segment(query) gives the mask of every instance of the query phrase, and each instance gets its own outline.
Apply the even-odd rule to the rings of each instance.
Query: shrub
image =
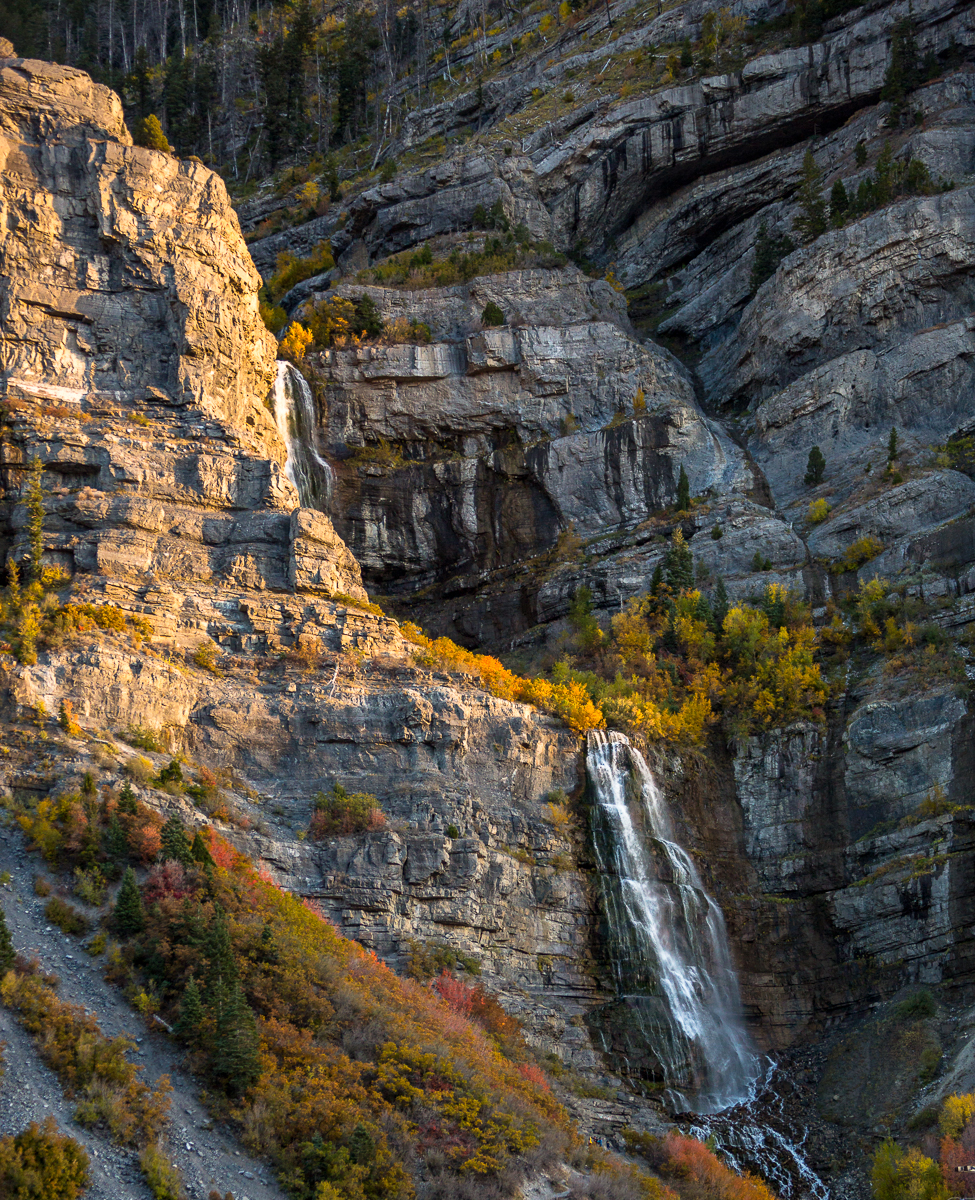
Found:
[[[856,571],[883,552],[884,548],[884,543],[872,535],[865,535],[852,543],[841,558],[834,562],[833,569],[840,572]]]
[[[163,748],[159,730],[145,726],[129,726],[125,731],[119,734],[122,740],[137,748],[152,752],[161,752]]]
[[[894,1012],[896,1020],[917,1020],[935,1017],[937,1010],[936,1002],[930,991],[925,990],[919,992],[898,1004]]]
[[[829,515],[831,511],[831,506],[823,497],[809,504],[807,514],[807,518],[810,524],[818,524],[825,520]]]
[[[975,1117],[975,1094],[953,1094],[945,1100],[938,1117],[939,1129],[944,1136],[957,1139],[966,1127]]]
[[[272,302],[276,302],[297,284],[315,276],[333,270],[335,266],[334,260],[329,243],[323,240],[318,243],[311,255],[300,259],[286,250],[277,256],[275,273],[267,285],[267,292]]]
[[[75,737],[80,735],[80,728],[74,718],[73,707],[70,700],[62,698],[59,707],[58,723],[60,727],[68,736]]]
[[[80,1098],[76,1117],[84,1125],[106,1124],[114,1139],[121,1144],[144,1144],[156,1137],[166,1121],[171,1088],[167,1076],[160,1077],[155,1092],[137,1078],[138,1068],[125,1057],[133,1044],[124,1037],[104,1038],[94,1017],[80,1007],[61,1000],[41,978],[11,970],[0,982],[0,999],[17,1014],[18,1021],[36,1038],[40,1055],[61,1079],[68,1096]]]
[[[90,1163],[87,1153],[76,1140],[59,1132],[53,1116],[48,1116],[40,1127],[33,1121],[18,1135],[0,1138],[0,1195],[11,1200],[75,1200],[90,1184]]]
[[[385,815],[379,806],[376,797],[365,793],[349,793],[341,784],[335,783],[330,793],[318,792],[313,799],[314,810],[308,832],[310,837],[315,841],[334,836],[345,836],[384,828],[386,823]]]
[[[220,677],[222,674],[217,665],[221,653],[219,647],[211,640],[207,639],[194,650],[192,660],[196,666]]]
[[[164,133],[158,117],[153,114],[150,114],[137,123],[133,139],[136,145],[166,153],[172,153],[173,150]]]
[[[139,1154],[139,1163],[146,1181],[156,1200],[183,1200],[185,1195],[181,1175],[178,1169],[163,1153],[157,1143],[148,1143]]]
[[[50,895],[52,888],[50,881],[43,876],[35,876],[34,883],[34,893],[39,897],[46,897]]]
[[[45,906],[44,912],[47,919],[67,934],[77,935],[87,932],[89,925],[87,918],[78,910],[58,897],[51,897]]]
[[[871,1172],[871,1179],[875,1200],[948,1200],[940,1166],[915,1148],[905,1152],[888,1137],[876,1151]]]
[[[818,446],[813,446],[809,454],[804,480],[807,486],[816,486],[823,480],[826,464],[825,457]]]
[[[504,324],[505,320],[503,310],[493,301],[488,301],[482,313],[482,320],[485,325],[490,326],[500,326]]]
[[[76,895],[88,904],[97,907],[104,903],[106,892],[106,883],[104,875],[97,865],[86,869],[81,867],[76,868],[74,873],[75,877],[74,890]]]
[[[407,972],[410,978],[421,980],[431,979],[445,971],[452,971],[460,967],[469,975],[478,976],[482,973],[480,963],[475,957],[466,954],[442,942],[424,942],[410,939]]]
[[[292,322],[278,347],[278,357],[289,361],[296,366],[300,366],[314,339],[313,333],[298,322]]]

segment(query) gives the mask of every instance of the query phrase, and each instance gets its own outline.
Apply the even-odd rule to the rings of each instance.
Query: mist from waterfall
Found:
[[[297,489],[302,507],[328,511],[334,488],[334,472],[320,451],[318,421],[311,389],[302,374],[290,363],[278,361],[276,378],[273,390],[273,414],[278,431],[287,449],[285,473]]]
[[[676,840],[666,803],[642,755],[619,733],[596,731],[588,737],[587,772],[597,805],[594,843],[602,877],[620,1000],[661,1072],[667,1100],[674,1111],[716,1112],[747,1100],[763,1072],[761,1059],[744,1025],[738,983],[731,961],[723,914],[705,890],[693,861]]]

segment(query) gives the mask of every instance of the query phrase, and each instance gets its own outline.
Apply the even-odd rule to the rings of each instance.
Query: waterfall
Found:
[[[285,473],[295,486],[302,506],[327,511],[333,493],[334,475],[332,468],[320,452],[318,422],[313,397],[308,383],[299,371],[288,362],[278,361],[276,378],[273,390],[273,410],[276,426],[287,450]]]
[[[643,757],[620,733],[592,732],[588,738],[587,770],[596,801],[594,842],[602,879],[619,993],[604,1034],[604,1046],[664,1090],[669,1104],[675,1111],[715,1112],[746,1100],[763,1072],[759,1056],[744,1026],[737,979],[730,958],[724,919],[718,906],[705,890],[693,861],[676,841],[665,801]]]

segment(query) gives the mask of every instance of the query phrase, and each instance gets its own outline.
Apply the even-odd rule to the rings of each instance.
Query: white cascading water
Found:
[[[746,1100],[762,1073],[761,1060],[744,1026],[737,979],[730,958],[724,920],[719,908],[705,890],[693,861],[676,841],[665,802],[643,757],[621,733],[590,732],[586,767],[604,824],[603,836],[593,838],[601,872],[619,884],[607,890],[607,912],[616,944],[629,943],[628,959],[641,959],[664,1004],[656,1004],[646,1032],[654,1054],[663,1069],[669,1104],[677,1111],[715,1112]],[[630,981],[618,975],[618,984],[624,996]]]
[[[804,1159],[801,1142],[790,1136],[782,1104],[773,1085],[775,1065],[760,1056],[745,1028],[736,973],[731,961],[723,914],[705,890],[693,861],[676,840],[664,799],[643,756],[620,733],[595,731],[588,734],[587,769],[599,819],[593,840],[601,873],[620,999],[665,1086],[665,1097],[674,1112],[694,1113],[688,1127],[704,1140],[711,1139],[734,1166],[756,1170],[776,1185],[782,1196],[829,1200],[829,1191]],[[631,1032],[627,1049],[636,1054]]]
[[[318,450],[318,424],[313,397],[308,383],[297,369],[289,363],[279,360],[273,394],[274,418],[279,433],[287,449],[285,473],[297,489],[302,506],[327,511],[331,500],[334,483],[334,474],[330,465]]]

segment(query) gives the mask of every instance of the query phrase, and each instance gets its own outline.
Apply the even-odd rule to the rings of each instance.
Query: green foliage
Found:
[[[0,979],[14,964],[16,953],[4,911],[0,907]]]
[[[840,572],[848,572],[858,570],[864,565],[883,552],[884,548],[883,542],[872,535],[864,535],[849,546],[843,556],[833,564],[833,569]]]
[[[163,747],[159,731],[147,726],[130,726],[118,735],[130,745],[152,752],[161,752]]]
[[[452,972],[461,967],[467,974],[478,977],[481,973],[480,962],[474,957],[457,950],[446,943],[440,942],[426,942],[410,939],[408,943],[409,953],[407,964],[407,973],[410,978],[421,980],[428,980],[446,971]]]
[[[939,466],[960,471],[975,479],[975,438],[970,435],[954,436],[946,443],[937,448],[935,463]]]
[[[185,1196],[181,1175],[178,1169],[164,1154],[157,1143],[150,1143],[143,1148],[139,1156],[139,1163],[145,1179],[156,1200],[184,1200]]]
[[[482,320],[485,325],[490,326],[500,326],[504,324],[505,320],[503,310],[493,301],[488,301],[482,313]]]
[[[318,275],[332,271],[335,266],[330,244],[322,239],[310,254],[304,257],[299,257],[287,251],[283,251],[277,256],[275,272],[266,286],[267,297],[274,303],[299,283]]]
[[[694,582],[693,555],[684,538],[682,530],[678,527],[673,533],[671,543],[663,562],[664,574],[668,585],[674,593],[692,589]]]
[[[858,167],[862,167],[866,165],[868,158],[868,153],[866,143],[862,140],[857,142],[855,149],[855,160]]]
[[[322,840],[327,837],[346,836],[383,828],[386,820],[375,796],[364,793],[349,793],[340,783],[335,783],[329,793],[318,792],[313,798],[313,811],[308,834],[314,840]]]
[[[510,224],[505,213],[502,201],[499,197],[487,211],[481,203],[475,207],[472,217],[472,223],[475,228],[487,230],[499,230],[506,233],[509,229]]]
[[[932,1018],[937,1014],[937,1003],[929,990],[923,989],[898,1004],[894,1011],[895,1019],[899,1021],[921,1020]]]
[[[380,179],[382,183],[389,183],[395,178],[398,168],[396,161],[393,159],[387,159],[382,165],[380,172]]]
[[[888,1137],[875,1153],[871,1174],[872,1187],[875,1200],[947,1200],[948,1194],[939,1165],[915,1148],[906,1152],[895,1142]]]
[[[54,1116],[48,1116],[40,1127],[33,1121],[18,1135],[0,1138],[0,1195],[6,1200],[75,1200],[90,1184],[90,1165],[88,1155],[76,1140],[59,1132]]]
[[[780,262],[795,249],[795,243],[786,235],[775,238],[768,233],[767,224],[763,221],[759,226],[750,278],[750,288],[753,293],[768,279],[774,274]]]
[[[158,117],[150,113],[141,120],[136,126],[133,141],[139,146],[166,153],[172,153],[173,150],[166,137]]]
[[[888,468],[898,458],[898,435],[896,427],[892,427],[890,433],[888,441],[887,460]]]
[[[797,196],[800,212],[794,220],[794,230],[803,242],[811,242],[827,231],[827,211],[822,189],[822,171],[818,166],[811,151],[807,151],[803,160],[802,175]]]
[[[44,912],[47,919],[67,934],[78,935],[88,932],[89,924],[87,918],[79,911],[59,897],[51,897],[45,906]]]
[[[116,930],[121,936],[130,936],[141,932],[145,924],[145,914],[141,895],[133,869],[128,867],[123,876],[122,883],[116,898],[113,914],[113,923]]]
[[[913,19],[909,16],[902,19],[895,25],[891,42],[891,52],[881,91],[881,99],[890,103],[890,111],[887,120],[888,125],[895,127],[900,124],[906,105],[907,96],[924,80],[917,48]]]
[[[677,489],[676,504],[676,508],[679,513],[686,513],[690,511],[691,505],[690,489],[689,480],[684,467],[682,463],[680,468]]]
[[[41,1058],[57,1073],[69,1094],[79,1098],[76,1120],[85,1125],[105,1124],[117,1143],[142,1145],[154,1139],[165,1124],[171,1088],[167,1076],[160,1078],[154,1091],[138,1080],[138,1068],[126,1058],[133,1044],[125,1037],[104,1038],[95,1019],[84,1008],[62,1001],[40,977],[11,971],[0,982],[0,997],[37,1042]]]
[[[227,997],[217,1010],[215,1030],[215,1044],[211,1060],[211,1066],[214,1074],[230,1095],[239,1095],[247,1091],[256,1081],[261,1074],[260,1043],[255,1015],[239,984],[235,979],[227,989]]]
[[[850,210],[850,199],[842,179],[836,179],[831,190],[829,207],[830,215],[830,222],[833,228],[840,228],[844,225]]]
[[[192,1045],[197,1044],[203,1035],[205,1012],[200,993],[195,977],[191,972],[184,988],[178,1018],[174,1025],[174,1033],[182,1041]]]
[[[189,867],[194,865],[191,843],[187,836],[182,822],[176,814],[172,814],[163,825],[161,832],[161,845],[160,856],[163,861],[170,859],[178,862],[184,866]]]
[[[578,645],[585,650],[592,650],[601,642],[603,635],[593,610],[591,589],[583,583],[576,591],[571,602],[568,615],[569,622],[575,634]]]
[[[826,460],[818,445],[814,445],[810,451],[804,480],[807,486],[815,486],[822,482],[826,466]]]
[[[28,527],[28,534],[30,545],[30,581],[35,584],[41,584],[43,573],[42,559],[44,540],[44,519],[45,515],[43,481],[43,468],[40,458],[35,455],[30,462],[27,493]]]
[[[193,651],[192,662],[198,667],[220,677],[222,673],[217,666],[221,652],[219,648],[211,639],[206,639]]]

